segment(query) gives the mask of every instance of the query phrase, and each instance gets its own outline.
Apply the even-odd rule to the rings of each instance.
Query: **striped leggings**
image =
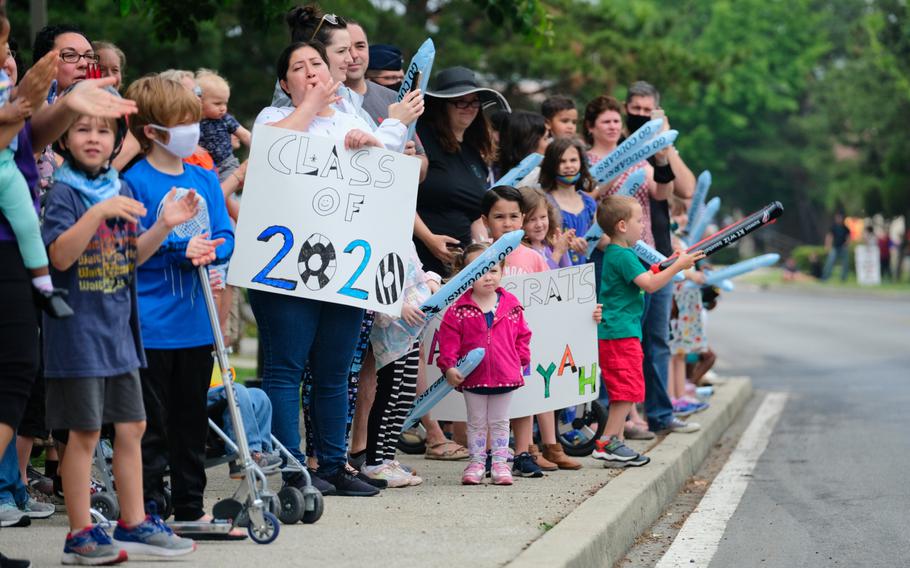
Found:
[[[375,399],[369,414],[367,435],[366,464],[373,466],[381,464],[385,460],[393,460],[403,425],[412,407],[416,392],[416,387],[419,365],[419,342],[412,344],[412,350],[399,359],[382,367],[377,373],[377,387]]]

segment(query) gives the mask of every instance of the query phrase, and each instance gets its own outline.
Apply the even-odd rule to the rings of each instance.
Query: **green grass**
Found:
[[[236,374],[235,381],[241,384],[245,384],[247,380],[252,379],[257,379],[257,369],[243,368],[235,367],[235,372]]]
[[[776,287],[803,290],[830,290],[882,293],[890,295],[905,293],[910,294],[910,281],[896,282],[885,282],[877,286],[868,286],[860,285],[856,280],[855,274],[850,274],[847,281],[841,282],[838,272],[826,282],[811,280],[813,281],[788,282],[783,280],[783,269],[773,268],[758,271],[742,276],[738,281],[764,287]]]

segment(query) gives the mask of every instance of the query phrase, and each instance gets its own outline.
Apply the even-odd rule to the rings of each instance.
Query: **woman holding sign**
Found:
[[[263,387],[273,403],[273,434],[303,462],[304,457],[300,452],[299,416],[301,377],[308,362],[314,377],[312,417],[319,468],[317,486],[321,491],[353,496],[375,496],[377,490],[348,473],[345,468],[345,436],[348,399],[348,375],[363,314],[360,308],[254,290],[250,290],[250,302],[258,323],[262,350],[264,354]],[[256,122],[342,140],[346,148],[354,149],[372,146],[399,149],[404,146],[407,129],[403,122],[389,118],[383,124],[385,145],[371,133],[370,125],[357,115],[345,113],[337,107],[339,83],[332,80],[325,50],[320,43],[296,42],[284,50],[277,63],[278,82],[294,106],[268,107],[259,113]],[[418,117],[420,105],[411,106],[410,122]]]
[[[426,150],[429,166],[425,180],[420,186],[417,201],[417,217],[414,234],[418,253],[425,269],[441,274],[447,274],[459,248],[463,248],[471,242],[471,226],[481,218],[480,201],[490,185],[489,165],[495,157],[495,149],[488,121],[481,108],[496,104],[509,112],[508,104],[498,92],[478,85],[473,71],[462,66],[442,70],[437,77],[434,90],[426,92],[426,112],[418,123],[417,132]]]

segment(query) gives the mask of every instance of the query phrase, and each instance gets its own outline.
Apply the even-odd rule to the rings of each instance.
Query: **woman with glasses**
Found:
[[[448,275],[456,253],[472,241],[472,225],[481,218],[480,201],[492,181],[489,168],[495,157],[495,149],[488,120],[481,108],[498,105],[509,112],[509,105],[497,91],[478,86],[474,72],[464,67],[455,67],[442,70],[435,80],[435,90],[426,91],[426,111],[418,122],[417,133],[425,148],[429,164],[427,175],[418,192],[417,208],[418,218],[415,228],[415,241],[420,258],[426,270]],[[480,230],[478,237],[486,237]]]

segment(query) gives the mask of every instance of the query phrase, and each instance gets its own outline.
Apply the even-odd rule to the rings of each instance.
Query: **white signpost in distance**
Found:
[[[359,307],[399,316],[412,234],[420,163],[415,158],[378,148],[346,150],[342,141],[266,125],[256,125],[254,133],[240,216],[235,234],[235,248],[228,274],[229,285]]]
[[[592,317],[597,301],[594,279],[594,267],[591,263],[535,274],[505,277],[502,281],[502,287],[516,296],[525,308],[524,316],[532,332],[530,347],[531,363],[525,371],[525,386],[514,391],[510,408],[510,418],[521,417],[581,404],[596,399],[600,383],[600,373],[598,361],[597,326]],[[429,323],[422,336],[428,385],[440,376],[436,361],[438,346],[436,338],[442,314]],[[453,391],[429,411],[433,419],[463,421],[467,418],[462,393]]]

